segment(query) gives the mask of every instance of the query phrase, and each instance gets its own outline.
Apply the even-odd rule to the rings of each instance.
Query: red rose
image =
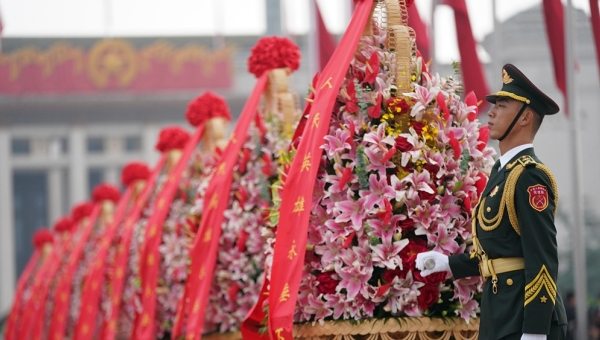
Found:
[[[420,191],[419,190],[418,195],[421,200],[425,200],[429,202],[431,202],[436,198],[437,192],[437,188],[431,184],[429,182],[428,186],[433,190],[433,193],[429,193],[424,191]]]
[[[420,290],[420,294],[418,297],[418,302],[419,308],[423,311],[425,311],[439,300],[440,294],[438,289],[436,285],[429,284],[424,286]]]
[[[427,247],[426,242],[420,239],[416,238],[417,239],[410,239],[408,244],[400,251],[400,256],[403,262],[403,266],[412,269],[414,268],[417,254],[428,251]]]
[[[439,172],[440,168],[439,166],[434,164],[428,163],[423,167],[423,168],[428,171],[431,175],[435,175]]]
[[[410,106],[405,99],[401,98],[390,98],[387,103],[389,111],[394,114],[405,114],[409,113],[411,109]]]
[[[399,221],[399,227],[405,232],[409,232],[414,230],[414,221],[411,219],[404,219],[406,220]]]
[[[426,125],[425,123],[417,121],[416,121],[411,124],[411,125],[417,134],[420,136],[422,135],[422,131],[423,129]]]
[[[407,138],[406,138],[402,136],[398,136],[395,140],[395,145],[396,149],[402,151],[400,152],[404,152],[412,150],[415,147],[409,142],[408,142]]]
[[[441,272],[433,273],[424,277],[420,275],[420,271],[418,270],[414,270],[413,273],[414,279],[417,281],[437,286],[438,284],[446,281],[447,272]]]
[[[340,281],[333,279],[332,276],[333,273],[329,272],[326,272],[318,274],[316,278],[319,283],[317,287],[318,292],[324,294],[333,294],[336,292],[336,288],[338,284]]]
[[[399,269],[396,269],[392,270],[385,270],[382,274],[382,278],[385,283],[389,283],[392,282],[395,277],[405,277],[404,271],[403,271]]]

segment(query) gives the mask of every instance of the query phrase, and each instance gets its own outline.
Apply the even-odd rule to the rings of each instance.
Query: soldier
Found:
[[[451,271],[455,279],[472,276],[483,276],[485,282],[481,305],[480,331],[479,339],[519,339],[523,340],[544,339],[564,339],[567,322],[563,302],[556,284],[558,265],[556,230],[554,223],[558,200],[557,186],[552,174],[535,155],[532,143],[544,117],[559,112],[559,106],[535,86],[524,74],[511,64],[503,66],[502,90],[485,98],[495,106],[488,112],[490,138],[498,140],[501,156],[496,162],[491,172],[489,180],[473,213],[473,253],[448,256],[434,251],[417,254],[416,265],[423,276],[442,271]]]

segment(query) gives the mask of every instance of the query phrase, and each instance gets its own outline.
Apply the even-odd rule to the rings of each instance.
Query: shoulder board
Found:
[[[508,164],[506,166],[508,170],[510,170],[515,166],[518,164],[522,165],[523,167],[534,166],[539,163],[531,156],[529,155],[523,155],[513,162]]]

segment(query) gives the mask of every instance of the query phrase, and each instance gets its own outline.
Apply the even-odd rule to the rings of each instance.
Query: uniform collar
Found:
[[[500,167],[499,170],[503,169],[506,164],[513,158],[522,151],[526,149],[533,148],[533,144],[529,143],[530,144],[525,144],[517,146],[513,148],[504,154],[499,158],[500,163]]]

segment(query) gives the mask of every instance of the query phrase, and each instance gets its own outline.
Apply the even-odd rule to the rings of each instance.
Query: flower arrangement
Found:
[[[116,204],[120,197],[120,191],[114,186],[107,183],[96,186],[93,191],[92,196],[93,201],[97,203],[107,200],[111,201]]]
[[[73,225],[77,225],[80,221],[86,217],[89,217],[92,211],[94,206],[93,203],[87,202],[75,206],[72,211],[71,222],[72,220]],[[77,230],[77,226],[72,227],[76,230]]]
[[[415,54],[411,68],[411,92],[400,92],[394,84],[393,76],[396,72],[396,55],[388,49],[386,31],[377,29],[372,37],[362,37],[335,104],[329,131],[322,146],[323,152],[313,194],[304,269],[294,318],[296,322],[393,317],[447,317],[458,316],[467,321],[477,315],[481,278],[464,279],[453,281],[444,273],[422,277],[415,267],[416,254],[432,249],[450,255],[468,251],[471,234],[470,211],[485,186],[494,151],[487,147],[487,127],[479,127],[477,101],[473,94],[468,94],[463,102],[460,97],[461,83],[452,77],[444,78],[430,74],[421,57]],[[276,206],[271,213],[271,226],[277,226],[278,216]],[[264,231],[271,246],[275,229]],[[267,264],[272,262],[272,247],[267,252]]]
[[[147,180],[150,175],[150,169],[145,163],[141,162],[129,162],[123,169],[121,175],[121,183],[126,187],[138,180]]]
[[[258,78],[268,71],[279,68],[288,68],[293,71],[298,70],[300,63],[300,49],[290,39],[274,36],[272,37],[261,38],[251,50],[251,55],[248,61],[248,70]]]
[[[38,249],[42,247],[44,244],[48,243],[52,243],[54,239],[54,237],[51,231],[47,229],[38,229],[34,234],[32,240],[34,247]]]
[[[161,130],[159,134],[159,138],[155,147],[158,151],[163,152],[168,151],[174,149],[183,149],[189,140],[191,135],[184,129],[180,127],[176,126],[169,126]]]
[[[231,114],[226,102],[223,98],[209,91],[206,92],[189,103],[185,114],[186,118],[191,125],[196,127],[212,118],[220,117],[231,121]]]

